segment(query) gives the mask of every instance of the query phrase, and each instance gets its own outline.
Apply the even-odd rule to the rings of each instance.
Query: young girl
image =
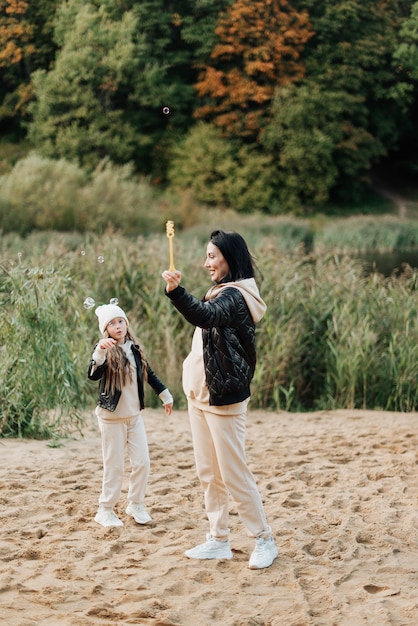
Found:
[[[124,454],[126,445],[131,465],[126,513],[134,518],[137,523],[144,524],[152,520],[143,505],[149,475],[150,463],[147,440],[141,412],[144,408],[144,381],[147,381],[163,402],[166,414],[170,415],[172,411],[173,399],[169,391],[158,378],[149,365],[137,340],[128,327],[129,323],[125,313],[118,305],[110,304],[97,307],[95,311],[98,318],[102,338],[95,347],[88,371],[88,378],[95,381],[100,379],[99,396],[95,412],[98,419],[101,434],[103,463],[103,479],[98,511],[95,517],[95,521],[105,527],[114,526],[123,526],[123,522],[118,518],[113,509],[120,497],[124,473]]]

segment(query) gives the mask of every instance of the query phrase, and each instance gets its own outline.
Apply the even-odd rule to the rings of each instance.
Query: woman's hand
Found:
[[[172,291],[177,288],[180,284],[182,275],[179,270],[171,271],[166,270],[162,274],[163,279],[167,282],[166,289],[167,293],[168,292]]]

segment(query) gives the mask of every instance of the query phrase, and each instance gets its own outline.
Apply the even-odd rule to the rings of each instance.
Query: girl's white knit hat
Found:
[[[128,318],[125,313],[119,306],[112,304],[98,306],[95,310],[95,313],[98,318],[99,328],[102,334],[103,334],[108,324],[112,319],[117,318],[123,318],[126,322],[128,326],[129,324]]]

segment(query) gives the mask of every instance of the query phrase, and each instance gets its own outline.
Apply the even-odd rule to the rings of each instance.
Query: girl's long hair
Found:
[[[122,390],[123,386],[129,381],[132,382],[132,370],[128,359],[124,350],[119,344],[116,344],[107,351],[107,366],[105,376],[104,393],[113,395],[116,389]],[[141,357],[143,380],[147,381],[147,366],[145,354],[136,337],[128,328],[126,338],[132,341],[134,345],[138,348]],[[106,329],[102,336],[107,337],[111,336]]]

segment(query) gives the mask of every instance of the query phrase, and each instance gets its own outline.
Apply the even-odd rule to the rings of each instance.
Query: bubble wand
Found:
[[[172,220],[168,220],[166,223],[166,235],[169,241],[169,252],[170,262],[169,271],[171,272],[175,271],[173,251],[174,226],[174,222]]]

